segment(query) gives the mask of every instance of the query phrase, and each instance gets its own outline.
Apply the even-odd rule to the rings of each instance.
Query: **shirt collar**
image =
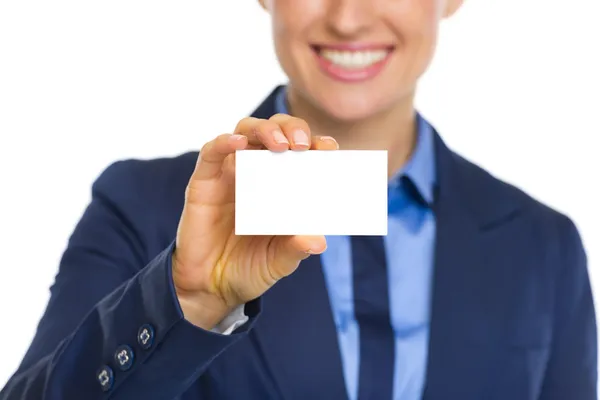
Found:
[[[417,129],[417,140],[415,148],[409,160],[400,171],[399,170],[390,182],[390,189],[396,189],[401,187],[404,178],[407,178],[415,188],[422,199],[429,205],[433,204],[434,188],[436,181],[435,154],[434,145],[434,134],[432,126],[417,111],[416,115]],[[286,91],[286,87],[282,86],[275,97],[275,113],[289,114],[287,104]]]

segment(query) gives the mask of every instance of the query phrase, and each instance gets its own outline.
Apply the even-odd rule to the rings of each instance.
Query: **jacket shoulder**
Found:
[[[104,169],[94,183],[94,187],[100,190],[111,189],[125,189],[122,185],[130,184],[135,182],[135,187],[139,189],[144,186],[154,186],[171,185],[179,183],[178,177],[182,176],[186,177],[186,184],[193,171],[198,154],[197,152],[188,152],[173,157],[169,157],[149,159],[127,159],[117,160]]]
[[[519,218],[537,231],[543,234],[539,237],[545,237],[554,245],[562,245],[566,242],[570,245],[581,246],[581,238],[577,226],[570,216],[535,197],[521,188],[494,175],[486,169],[481,167],[457,154],[453,154],[459,164],[463,182],[470,182],[467,186],[478,193],[471,193],[471,197],[478,200],[472,202],[473,207],[485,207],[485,204],[493,204],[511,212],[505,212],[505,219]]]
[[[92,185],[92,202],[98,203],[111,210],[111,214],[117,217],[120,223],[132,230],[147,243],[149,253],[153,254],[164,247],[174,238],[185,199],[185,189],[192,174],[198,157],[198,152],[188,152],[177,156],[151,159],[125,159],[116,161],[105,168]]]
[[[197,152],[189,152],[177,156],[151,159],[127,159],[115,161],[103,170],[92,186],[93,195],[106,196],[118,201],[152,203],[154,199],[165,201],[172,200],[170,194],[184,190],[193,171],[198,154]]]

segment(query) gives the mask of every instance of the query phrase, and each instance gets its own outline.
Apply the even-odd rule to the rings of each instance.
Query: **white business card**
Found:
[[[268,150],[242,150],[236,152],[236,180],[235,235],[387,235],[387,151],[347,150],[326,151],[322,150],[273,152]]]

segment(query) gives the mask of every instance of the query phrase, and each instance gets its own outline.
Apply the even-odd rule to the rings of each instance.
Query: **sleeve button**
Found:
[[[152,346],[155,334],[154,330],[152,326],[148,324],[143,324],[140,328],[137,335],[138,343],[143,349],[148,349]]]
[[[100,368],[97,372],[96,377],[103,391],[105,392],[109,391],[112,387],[114,382],[114,375],[113,370],[109,367],[105,365]]]
[[[127,345],[123,345],[118,347],[115,353],[114,358],[116,363],[119,368],[123,371],[130,369],[133,364],[134,358],[134,354],[131,348]]]

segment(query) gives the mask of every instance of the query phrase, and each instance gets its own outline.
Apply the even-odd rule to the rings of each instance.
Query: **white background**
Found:
[[[276,84],[286,82],[272,51],[269,18],[254,0],[182,1],[53,1],[1,0],[0,11],[0,387],[9,378],[30,343],[68,236],[89,200],[91,183],[112,160],[134,157],[145,158],[173,155],[200,147],[207,139],[232,129],[237,121],[249,113]],[[417,104],[451,147],[499,176],[573,218],[580,229],[588,253],[590,271],[596,293],[600,292],[600,198],[598,194],[600,165],[597,141],[600,130],[600,51],[599,3],[594,0],[469,0],[456,17],[444,24],[437,56],[422,84]]]

